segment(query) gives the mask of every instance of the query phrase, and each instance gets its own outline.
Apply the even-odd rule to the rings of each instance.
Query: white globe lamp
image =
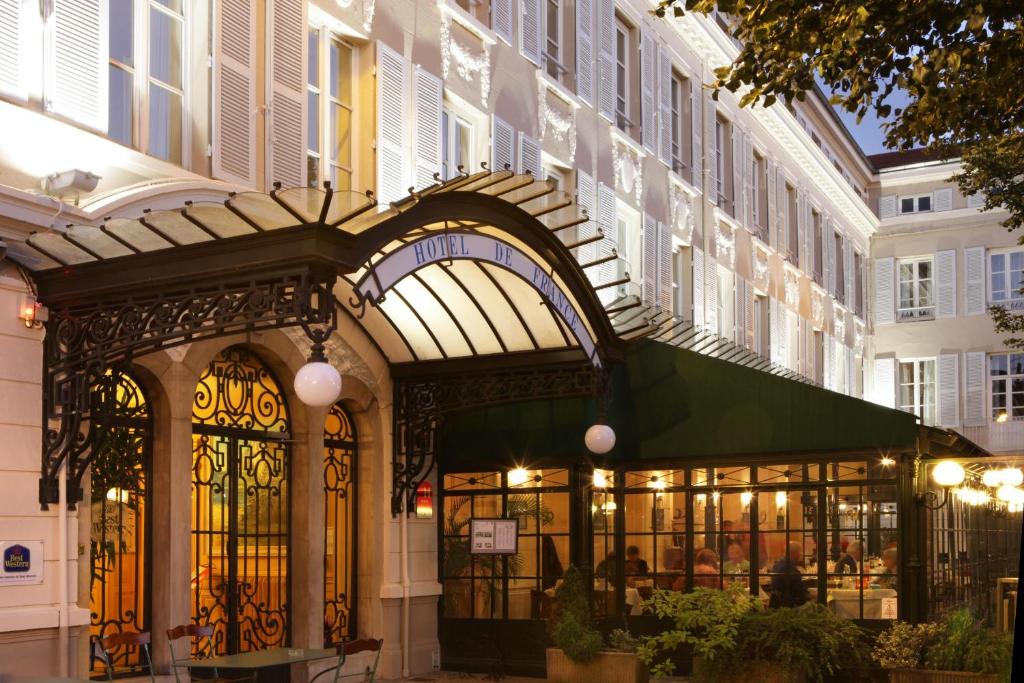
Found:
[[[321,349],[314,348],[310,361],[300,368],[295,377],[294,384],[295,391],[301,401],[309,406],[324,407],[332,405],[340,396],[342,381],[340,373],[325,358]]]
[[[1001,482],[1013,487],[1019,487],[1024,481],[1024,473],[1018,468],[1011,468],[1013,467],[1003,470]]]
[[[950,488],[958,486],[964,481],[966,474],[964,469],[959,463],[947,460],[937,463],[932,472],[932,477],[936,484],[945,488]]]
[[[595,454],[602,455],[607,453],[615,446],[616,440],[616,436],[614,431],[609,425],[598,423],[589,427],[585,434],[585,443],[588,450]]]

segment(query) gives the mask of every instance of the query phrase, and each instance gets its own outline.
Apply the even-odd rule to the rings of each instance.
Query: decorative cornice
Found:
[[[483,51],[478,55],[474,55],[469,48],[462,45],[454,38],[451,31],[452,15],[451,11],[441,11],[440,43],[442,57],[442,75],[444,79],[448,79],[451,63],[454,59],[456,72],[464,80],[471,83],[476,75],[479,79],[481,102],[483,106],[487,107],[491,87],[490,70],[490,44],[485,41]]]

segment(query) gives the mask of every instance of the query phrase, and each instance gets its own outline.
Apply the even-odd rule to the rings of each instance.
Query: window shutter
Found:
[[[965,357],[965,370],[966,386],[964,416],[964,426],[980,426],[986,424],[986,399],[985,395],[986,379],[986,352],[966,352]]]
[[[795,257],[800,265],[806,267],[810,262],[808,258],[807,240],[806,236],[810,230],[807,219],[808,214],[806,210],[808,203],[806,195],[801,188],[797,188],[796,195],[797,244],[790,244],[792,234],[789,225],[784,225],[782,229],[785,234],[786,251]],[[780,213],[785,217],[786,209],[785,205]],[[784,217],[783,222],[787,222]]]
[[[770,361],[776,365],[781,365],[780,360],[780,336],[781,326],[779,323],[780,308],[779,303],[775,298],[769,297],[769,335]]]
[[[593,26],[593,6],[594,0],[576,0],[575,7],[576,31],[576,91],[578,96],[589,105],[594,106],[594,79]]]
[[[598,257],[601,258],[612,255],[616,250],[617,244],[617,212],[615,192],[613,187],[599,183],[597,200],[598,214],[598,224],[604,235],[604,239],[598,242]],[[601,264],[598,268],[599,282],[605,283],[618,279],[618,258]]]
[[[971,247],[965,249],[965,315],[979,315],[985,313],[987,298],[985,275],[986,271],[986,258],[985,247]]]
[[[734,326],[732,334],[733,341],[738,345],[743,347],[746,343],[746,308],[744,300],[745,289],[744,280],[738,276],[734,276],[733,296]]]
[[[813,370],[811,358],[808,352],[808,343],[809,329],[808,320],[798,315],[798,364],[797,371],[807,377],[813,377]]]
[[[538,141],[520,132],[519,143],[519,173],[530,173],[536,178],[540,178],[541,172],[541,149]]]
[[[889,408],[895,408],[896,391],[895,382],[895,358],[874,358],[874,402]]]
[[[732,127],[732,150],[733,215],[739,224],[744,224],[747,196],[744,191],[743,155],[744,137],[742,129],[734,123]]]
[[[852,310],[855,297],[853,292],[854,288],[853,265],[853,249],[852,240],[846,237],[842,240],[843,252],[842,256],[844,268],[843,269],[844,280],[843,285],[843,301],[846,306]]]
[[[938,359],[938,403],[939,425],[946,427],[955,427],[959,425],[959,407],[958,402],[959,396],[958,353],[941,354]]]
[[[512,45],[513,39],[513,23],[512,16],[514,0],[491,0],[493,29],[496,35],[510,45]]]
[[[707,160],[709,172],[708,185],[706,192],[708,199],[712,204],[717,205],[718,201],[717,186],[718,188],[717,139],[716,131],[717,111],[715,102],[709,98],[705,105],[705,112],[704,121],[706,130],[705,135],[707,142]]]
[[[0,0],[0,93],[23,100],[25,96],[20,77],[20,55],[21,45],[20,10],[22,3],[18,0]]]
[[[781,251],[785,251],[785,246],[788,242],[788,233],[789,227],[786,223],[786,218],[788,198],[786,188],[786,181],[785,172],[781,164],[776,164],[776,229],[775,244],[777,249]]]
[[[857,388],[859,384],[857,374],[856,354],[854,348],[846,347],[847,373],[847,395],[860,397],[860,393]]]
[[[644,211],[643,216],[642,234],[643,286],[642,297],[645,304],[653,306],[658,304],[657,290],[659,281],[658,272],[658,246],[657,223],[653,216]]]
[[[744,290],[743,300],[744,308],[745,331],[746,343],[747,348],[756,351],[755,327],[754,300],[754,290],[751,282],[743,280]]]
[[[243,0],[231,3],[221,2],[216,4],[214,40],[214,53],[215,59],[213,91],[214,102],[212,175],[216,178],[250,187],[256,187],[255,121],[256,113],[255,89],[255,0]]]
[[[835,371],[834,352],[835,350],[833,336],[824,332],[823,337],[823,382],[826,389],[835,390]]]
[[[658,136],[656,128],[656,80],[657,58],[654,39],[649,31],[644,31],[641,35],[641,71],[640,75],[641,89],[641,132],[642,144],[647,151],[652,154],[656,152],[658,143]]]
[[[933,194],[933,211],[948,211],[952,209],[953,193],[952,188],[943,188],[936,190]]]
[[[406,196],[408,185],[406,140],[406,114],[405,107],[408,100],[409,65],[405,57],[378,40],[377,47],[377,175],[378,200],[385,204],[397,201]]]
[[[588,221],[577,226],[577,233],[580,240],[590,238],[596,234],[597,213],[596,208],[596,190],[593,177],[581,170],[577,170],[576,174],[577,186],[577,195],[576,199],[577,205],[584,209],[589,217]],[[582,264],[594,261],[597,250],[595,245],[591,243],[577,248],[577,260]],[[588,273],[593,270],[588,268]]]
[[[414,148],[415,156],[416,189],[421,190],[437,182],[434,176],[440,172],[442,159],[441,140],[443,83],[441,79],[417,65],[413,82],[414,92],[415,120],[416,127]]]
[[[894,273],[894,260],[891,256],[884,258],[878,258],[874,259],[875,324],[888,324],[895,322],[895,296]]]
[[[936,318],[948,318],[956,316],[957,303],[956,286],[956,250],[946,250],[935,253],[935,280]]]
[[[537,66],[541,65],[543,46],[541,24],[541,0],[520,0],[520,50],[522,55]]]
[[[672,163],[671,152],[672,124],[672,99],[671,95],[672,75],[672,65],[671,54],[667,46],[659,45],[658,54],[659,94],[659,133],[660,137],[659,154],[661,161],[670,167]],[[679,116],[684,116],[684,110],[680,108]]]
[[[755,227],[753,218],[754,206],[756,199],[753,194],[752,172],[753,158],[753,139],[749,132],[744,134],[743,155],[743,170],[744,204],[745,208],[744,213],[744,221],[748,229],[754,230]]]
[[[775,233],[777,226],[776,205],[777,181],[775,164],[771,161],[767,161],[767,180],[766,184],[767,200],[767,208],[768,214],[765,223],[767,225],[769,245],[776,248]]]
[[[614,123],[615,116],[616,77],[615,44],[615,23],[614,0],[598,0],[599,5],[598,22],[599,74],[598,95],[600,115]]]
[[[703,250],[696,246],[692,248],[692,290],[693,316],[692,320],[694,325],[697,329],[705,329],[705,304],[704,285],[705,277],[704,273],[705,269],[705,258]]]
[[[306,111],[307,101],[306,82],[307,35],[306,4],[303,0],[273,0],[272,7],[270,132],[271,181],[279,181],[286,187],[305,186],[307,138]]]
[[[835,229],[832,219],[829,219],[827,223],[828,227],[823,236],[825,244],[827,257],[827,261],[825,265],[825,279],[829,294],[835,296],[836,292],[836,260],[837,256],[836,252]]]
[[[879,216],[883,219],[891,218],[896,216],[897,198],[895,195],[885,195],[880,197],[879,204]]]
[[[692,156],[691,160],[692,166],[692,185],[699,190],[703,190],[703,139],[702,116],[703,109],[701,93],[701,85],[698,78],[690,78],[690,101]]]
[[[783,301],[778,301],[778,308],[779,358],[779,365],[789,369],[789,357],[791,341],[789,338],[789,319],[790,313],[786,308]]]
[[[512,126],[497,116],[492,114],[491,150],[492,154],[491,167],[493,171],[500,171],[507,168],[516,171],[513,149],[515,137],[515,132]]]
[[[968,208],[977,208],[979,209],[983,207],[985,202],[985,197],[984,193],[978,192],[972,194],[967,197],[967,204]]]
[[[669,225],[659,222],[658,226],[659,242],[658,254],[659,270],[659,282],[658,303],[662,310],[669,312],[673,311],[673,252],[672,231]]]
[[[705,328],[709,331],[715,334],[719,334],[718,321],[718,295],[717,262],[708,255],[705,255],[705,268],[704,270],[705,282],[704,292],[705,296]]]
[[[48,107],[53,113],[104,133],[108,130],[108,30],[107,3],[103,0],[53,0],[53,10],[50,43],[51,68],[46,74]]]

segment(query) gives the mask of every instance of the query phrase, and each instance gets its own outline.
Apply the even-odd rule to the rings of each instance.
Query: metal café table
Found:
[[[289,665],[293,664],[339,657],[337,649],[271,648],[262,650],[230,655],[221,655],[178,662],[175,666],[201,670],[216,670],[220,676],[226,671],[241,673],[255,674],[262,683],[269,681],[288,681],[290,677]]]

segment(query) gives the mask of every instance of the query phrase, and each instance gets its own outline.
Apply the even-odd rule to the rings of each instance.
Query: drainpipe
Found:
[[[59,583],[58,598],[58,625],[59,667],[60,677],[69,678],[69,626],[68,583],[69,579],[68,560],[67,479],[66,480],[67,467],[66,462],[60,466],[58,477],[59,486],[58,505],[58,579]]]
[[[400,515],[400,552],[401,580],[403,593],[402,604],[402,631],[401,635],[402,661],[402,678],[410,678],[409,658],[410,628],[409,624],[410,618],[411,585],[409,569],[409,547],[408,516],[404,503]],[[406,495],[402,491],[403,498]]]

